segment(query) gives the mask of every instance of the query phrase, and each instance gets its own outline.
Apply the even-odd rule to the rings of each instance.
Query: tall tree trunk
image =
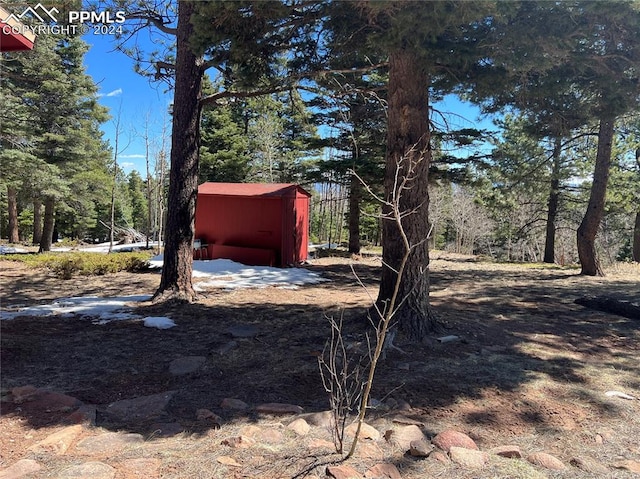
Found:
[[[42,236],[39,247],[39,253],[46,252],[51,250],[55,224],[55,199],[51,196],[45,198],[45,203],[44,218]]]
[[[615,118],[605,117],[600,120],[598,136],[598,144],[592,185],[587,210],[577,232],[577,244],[578,254],[581,265],[581,274],[593,276],[603,276],[604,272],[597,257],[595,247],[595,238],[604,213],[605,199],[610,169]]]
[[[633,234],[632,257],[633,261],[640,263],[640,210],[636,214]]]
[[[560,193],[560,180],[561,154],[561,138],[557,137],[555,140],[552,162],[553,161],[549,194],[548,203],[548,210],[546,228],[546,234],[544,256],[543,262],[547,263],[555,263],[555,245],[556,223]]]
[[[33,245],[39,245],[41,241],[42,237],[42,227],[43,229],[42,220],[42,203],[40,198],[33,198],[33,209],[34,213],[33,218]]]
[[[352,173],[350,182],[349,201],[349,216],[348,220],[349,236],[349,244],[348,251],[352,254],[359,254],[361,249],[360,236],[360,206],[362,195],[362,186],[359,179]]]
[[[154,296],[155,301],[173,300],[180,301],[192,301],[195,297],[192,282],[192,270],[195,211],[197,197],[199,132],[201,87],[203,72],[202,58],[197,57],[191,49],[190,41],[193,31],[191,17],[195,9],[195,2],[180,0],[178,4],[178,20],[176,40],[176,71],[174,95],[171,158],[167,221],[165,237],[164,263],[160,285]]]
[[[429,301],[429,282],[428,271],[429,259],[427,238],[429,232],[428,209],[428,170],[431,157],[429,146],[428,105],[428,75],[422,66],[423,62],[411,51],[400,49],[391,53],[389,65],[387,149],[384,186],[386,202],[392,202],[397,189],[396,177],[403,178],[410,174],[407,188],[400,191],[399,211],[406,215],[401,223],[410,244],[415,246],[410,255],[404,274],[400,279],[398,301],[402,301],[394,317],[402,331],[414,340],[421,340],[437,326]],[[377,301],[382,308],[390,300],[396,285],[398,269],[405,252],[401,231],[394,221],[385,218],[383,222],[383,264],[379,294]],[[389,205],[383,205],[383,215],[387,218],[391,211]]]
[[[8,239],[9,243],[18,243],[19,241],[18,216],[17,207],[17,189],[11,186],[7,186],[8,217]]]

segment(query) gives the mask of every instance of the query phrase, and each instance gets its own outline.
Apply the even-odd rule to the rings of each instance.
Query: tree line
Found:
[[[601,254],[638,260],[640,253],[640,214],[638,210],[638,117],[640,41],[640,12],[637,2],[572,1],[568,2],[365,1],[289,0],[262,2],[180,1],[112,2],[127,12],[127,30],[120,39],[140,72],[170,85],[174,92],[165,243],[165,262],[156,300],[191,300],[196,296],[191,285],[193,226],[197,185],[203,181],[295,181],[324,192],[312,223],[320,240],[345,241],[352,252],[359,252],[362,238],[383,244],[383,264],[378,302],[381,309],[392,295],[407,239],[412,247],[400,286],[401,307],[395,317],[405,334],[419,340],[436,326],[429,302],[429,247],[449,246],[461,252],[482,252],[499,258],[567,262],[578,260],[584,275],[603,274]],[[19,71],[4,76],[3,100],[15,114],[9,135],[2,134],[3,173],[8,207],[13,192],[28,195],[18,164],[39,161],[51,177],[64,177],[63,183],[46,182],[52,191],[37,189],[44,202],[44,230],[54,214],[82,196],[75,191],[88,183],[87,169],[74,170],[74,145],[94,145],[93,161],[104,160],[92,175],[109,174],[108,148],[90,140],[104,115],[78,62],[61,62],[80,79],[58,107],[81,112],[75,126],[43,121],[34,135],[28,117],[29,81],[37,77]],[[485,113],[498,115],[500,132],[493,136],[474,128],[454,129],[439,120],[433,103],[451,93],[480,106]],[[157,39],[154,52],[124,45],[141,30],[149,30]],[[63,39],[46,54],[69,55],[80,39]],[[15,60],[16,54],[3,56],[3,71]],[[388,221],[396,207],[403,214],[400,222]]]

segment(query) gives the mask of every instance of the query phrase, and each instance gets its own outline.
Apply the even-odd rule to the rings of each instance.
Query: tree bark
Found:
[[[40,198],[34,198],[33,203],[33,209],[34,213],[33,218],[33,245],[39,245],[41,241],[42,237],[42,227],[43,229],[42,220],[42,203]]]
[[[429,333],[436,329],[436,320],[429,303],[429,280],[428,271],[429,259],[427,239],[430,227],[428,219],[428,172],[431,156],[429,145],[430,135],[428,121],[428,90],[429,78],[419,58],[411,51],[400,49],[391,53],[389,63],[387,147],[384,185],[386,202],[392,202],[397,188],[396,176],[403,179],[412,167],[407,188],[400,192],[399,211],[404,214],[411,212],[400,222],[411,246],[415,246],[411,253],[404,274],[399,283],[398,309],[394,314],[394,321],[398,322],[400,330],[413,340],[421,340]],[[383,309],[393,294],[397,279],[397,274],[405,249],[400,229],[393,220],[387,219],[392,209],[387,205],[383,205],[383,265],[379,295],[376,303]]]
[[[362,194],[362,186],[359,179],[352,173],[349,195],[349,218],[348,222],[349,228],[349,246],[348,251],[352,254],[360,254],[361,247],[360,238],[360,205]]]
[[[603,117],[600,121],[598,136],[598,144],[592,185],[587,210],[577,232],[577,244],[578,254],[581,265],[581,274],[593,276],[604,276],[604,272],[598,259],[595,248],[595,238],[604,213],[605,200],[611,161],[612,146],[614,131],[615,117]]]
[[[560,181],[561,151],[561,138],[556,138],[555,141],[553,155],[553,162],[548,203],[548,210],[546,226],[546,234],[544,256],[543,262],[548,263],[555,263],[555,245],[556,223],[560,193]]]
[[[640,211],[636,213],[634,226],[633,237],[632,253],[632,257],[633,261],[640,263]]]
[[[46,252],[51,250],[55,224],[55,199],[52,197],[46,197],[44,202],[45,206],[42,236],[39,247],[39,253]]]
[[[11,186],[7,186],[8,219],[8,239],[9,243],[18,243],[19,241],[18,214],[17,209],[17,189]]]
[[[195,9],[195,2],[182,0],[178,4],[178,20],[176,40],[176,72],[174,94],[171,157],[167,220],[165,236],[164,262],[160,285],[154,296],[154,301],[192,301],[195,297],[192,282],[192,270],[195,211],[197,197],[199,132],[201,87],[203,72],[203,60],[192,51],[190,41],[193,31],[191,17]]]

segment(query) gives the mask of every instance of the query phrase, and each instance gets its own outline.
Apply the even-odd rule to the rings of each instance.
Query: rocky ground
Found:
[[[492,264],[473,258],[435,253],[432,265],[432,300],[442,328],[423,344],[412,344],[399,336],[377,372],[372,402],[355,456],[344,463],[335,451],[329,403],[317,364],[330,331],[328,317],[343,318],[348,351],[364,351],[368,327],[363,313],[375,291],[380,264],[376,257],[354,261],[354,270],[369,293],[354,278],[348,259],[324,258],[308,266],[332,281],[295,290],[275,288],[206,292],[192,305],[171,308],[142,303],[134,306],[142,315],[170,316],[178,326],[168,330],[149,329],[131,320],[98,325],[72,317],[22,317],[0,323],[2,340],[0,442],[0,478],[303,478],[347,477],[416,478],[628,478],[640,475],[639,321],[585,308],[573,302],[585,294],[640,299],[640,267],[620,265],[605,278],[582,278],[575,269]],[[3,308],[43,303],[66,296],[151,294],[159,282],[158,274],[119,274],[62,281],[43,270],[29,270],[17,263],[0,261]],[[345,434],[347,448],[354,431],[349,426]]]

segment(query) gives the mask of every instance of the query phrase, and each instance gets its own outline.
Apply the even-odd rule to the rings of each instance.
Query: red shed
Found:
[[[298,185],[291,184],[237,183],[207,183],[199,185],[195,221],[195,238],[201,242],[203,251],[195,251],[196,258],[205,256],[211,259],[226,258],[248,265],[291,266],[307,259],[308,250],[309,212],[310,194]]]

